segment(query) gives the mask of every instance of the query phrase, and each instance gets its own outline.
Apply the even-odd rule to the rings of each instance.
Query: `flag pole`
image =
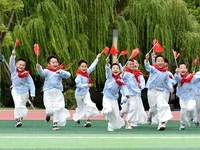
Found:
[[[174,57],[176,68],[178,68],[178,66],[176,58],[174,54],[174,50],[172,48],[172,52]]]
[[[157,41],[153,46],[148,53],[150,54],[153,49],[156,45],[157,44],[159,43]]]

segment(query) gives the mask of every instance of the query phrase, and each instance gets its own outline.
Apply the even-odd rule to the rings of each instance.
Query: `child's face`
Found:
[[[27,64],[23,61],[19,60],[16,64],[16,68],[20,71],[23,71],[25,69],[26,65]]]
[[[134,70],[137,70],[139,68],[139,64],[137,60],[134,60]]]
[[[120,74],[120,69],[118,65],[113,65],[111,69],[112,74],[116,75]]]
[[[127,64],[127,68],[131,70],[134,70],[134,62],[132,61],[128,61]]]
[[[188,70],[185,64],[182,64],[179,66],[180,72],[183,76],[184,74],[185,76],[185,74]]]
[[[86,71],[87,73],[87,64],[85,63],[81,63],[81,64],[78,68],[79,70],[85,73]]]
[[[51,58],[48,64],[48,67],[49,65],[52,69],[56,69],[57,68],[59,64],[57,59],[53,58]]]
[[[156,62],[157,66],[161,68],[164,66],[164,59],[161,57],[157,57]]]

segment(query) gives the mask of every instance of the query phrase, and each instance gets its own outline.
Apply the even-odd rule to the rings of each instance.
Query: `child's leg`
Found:
[[[53,116],[53,95],[51,91],[52,90],[46,90],[48,91],[44,91],[43,98],[43,102],[45,107],[46,113],[45,121],[48,122],[50,121],[50,117]]]
[[[79,124],[80,123],[80,119],[82,119],[84,117],[85,113],[85,104],[83,102],[83,98],[86,96],[79,96],[75,95],[77,107],[74,114],[73,115],[73,120]]]
[[[28,98],[29,94],[28,92],[24,94],[18,94],[13,90],[12,89],[12,94],[15,106],[14,115],[14,116],[16,119],[25,117],[27,115],[28,109],[27,110],[26,105]]]
[[[184,130],[185,129],[185,125],[190,125],[188,118],[186,114],[187,105],[187,101],[181,100],[180,98],[179,102],[181,110],[180,108],[180,126],[179,130]]]
[[[196,105],[196,101],[194,100],[188,100],[187,103],[188,103],[187,106],[186,113],[189,121],[194,119],[194,112]]]
[[[99,115],[99,112],[97,108],[95,103],[92,102],[89,91],[85,96],[83,100],[83,101],[85,105],[85,111],[87,120],[88,119],[93,118],[91,117],[95,116]]]
[[[195,112],[194,116],[195,115],[194,119],[196,127],[197,126],[199,126],[200,118],[200,96],[197,96],[196,99],[196,103]]]

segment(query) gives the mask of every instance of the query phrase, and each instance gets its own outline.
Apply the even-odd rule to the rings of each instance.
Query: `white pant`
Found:
[[[104,96],[103,97],[103,108],[101,114],[107,118],[105,119],[109,121],[108,124],[108,128],[111,129],[120,129],[123,125],[124,127],[125,123],[124,119],[120,117],[119,110],[118,101],[116,100],[112,100]]]
[[[200,122],[200,96],[196,96],[195,101],[196,99],[196,105],[194,115],[194,121],[196,122]]]
[[[86,115],[86,119],[89,119],[93,117],[94,116],[99,115],[99,112],[97,108],[95,103],[93,103],[90,97],[90,93],[88,92],[87,94],[83,96],[79,96],[75,95],[76,100],[77,104],[77,107],[74,114],[73,115],[73,120],[75,121],[79,121],[77,120],[83,119],[84,115]]]
[[[121,107],[122,107],[121,113],[125,114],[125,113],[127,114],[126,121],[133,124],[144,123],[148,122],[147,121],[147,116],[145,111],[144,108],[141,97],[139,96],[130,96],[130,97],[126,103],[123,103]]]
[[[15,107],[14,112],[14,116],[16,119],[19,118],[25,117],[27,114],[28,110],[26,106],[27,100],[28,102],[29,94],[28,92],[27,92],[23,94],[17,94],[15,90],[13,88],[11,92],[12,95]]]
[[[69,111],[65,108],[65,102],[63,94],[59,89],[54,88],[49,90],[44,91],[44,105],[46,109],[46,114],[51,115],[49,116],[53,116],[53,122],[58,122],[56,123],[60,126],[65,126],[66,122],[66,117],[67,119],[70,115]]]
[[[180,122],[187,125],[190,125],[189,121],[192,119],[194,119],[194,112],[196,105],[196,101],[194,100],[181,100],[180,98],[179,102],[181,110],[180,108]]]
[[[157,113],[157,117],[158,123],[165,122],[167,122],[169,120],[173,117],[171,112],[170,107],[166,100],[165,92],[156,90],[154,89],[150,90],[148,90],[148,101],[150,109],[149,110],[149,115],[154,117]]]

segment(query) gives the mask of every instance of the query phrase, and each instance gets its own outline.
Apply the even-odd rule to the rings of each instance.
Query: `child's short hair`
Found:
[[[128,61],[130,61],[134,62],[134,59],[126,59],[125,62],[126,65]]]
[[[167,58],[164,58],[164,62],[168,64],[169,62]]]
[[[58,58],[56,56],[52,55],[51,55],[47,57],[46,60],[48,64],[52,58],[54,58],[58,60]]]
[[[179,68],[180,66],[181,65],[185,65],[186,67],[187,69],[187,67],[186,63],[182,62],[179,64]]]
[[[79,66],[83,63],[87,64],[88,63],[84,60],[82,59],[78,62],[78,66]]]
[[[19,58],[16,62],[22,61],[26,63],[26,60],[22,58]]]
[[[114,63],[110,66],[111,70],[113,66],[117,65],[119,68],[120,70],[120,65],[118,63]]]
[[[164,61],[166,59],[161,55],[157,55],[155,58],[155,63],[158,57],[162,57]]]

